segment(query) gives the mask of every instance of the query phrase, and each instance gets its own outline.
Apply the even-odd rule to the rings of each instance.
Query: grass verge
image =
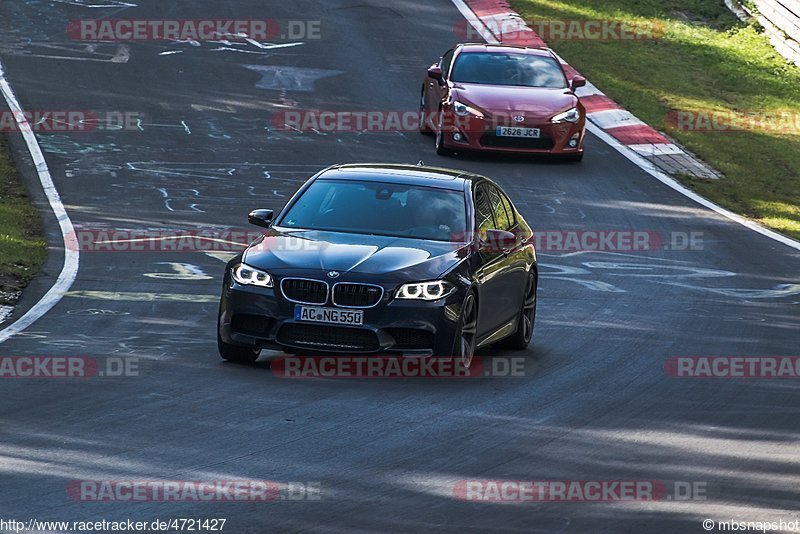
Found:
[[[17,299],[19,294],[37,272],[45,260],[47,253],[47,246],[42,234],[40,218],[17,174],[4,143],[0,139],[0,305],[12,305]]]
[[[612,20],[641,25],[655,21],[663,24],[663,37],[646,40],[551,40],[548,44],[610,97],[652,126],[665,132],[726,176],[715,182],[677,177],[697,192],[719,204],[800,240],[800,68],[790,64],[777,54],[755,25],[742,23],[718,0],[510,0],[511,5],[527,20],[568,21]],[[745,118],[741,124],[757,124],[734,131],[723,131],[715,124],[709,132],[677,127],[675,111],[691,111],[696,118],[723,117],[720,123],[724,128],[729,113]],[[699,120],[691,126],[707,127],[709,123]]]

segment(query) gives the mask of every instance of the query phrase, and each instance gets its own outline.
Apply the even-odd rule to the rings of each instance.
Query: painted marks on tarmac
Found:
[[[201,180],[220,182],[214,184],[215,189],[227,184],[240,189],[241,185],[234,180],[243,180],[252,185],[264,184],[266,180],[272,182],[287,182],[298,185],[313,174],[321,169],[322,165],[304,164],[295,165],[249,162],[202,162],[132,161],[117,165],[107,164],[100,167],[85,167],[81,164],[71,164],[67,166],[67,176],[82,175],[108,175],[113,172],[119,175],[129,173],[146,175],[155,178],[169,180],[172,187],[181,187],[175,180],[185,180],[185,185],[196,184]]]
[[[116,8],[113,12],[102,11],[103,16],[110,16],[115,12],[137,6],[133,2],[114,0],[46,0],[7,0],[2,2],[3,32],[0,32],[0,53],[27,57],[71,61],[115,63],[127,63],[130,59],[130,46],[125,43],[78,42],[65,39],[64,30],[69,20],[82,11],[76,11],[71,6],[107,8]],[[53,9],[54,5],[63,9]]]
[[[212,53],[225,52],[229,52],[263,56],[272,56],[275,50],[287,49],[302,46],[304,42],[280,43],[263,42],[247,37],[246,35],[229,36],[234,40],[223,39],[208,41],[183,40],[171,41],[169,45],[172,49],[166,50],[158,53],[159,56],[170,56],[182,54],[189,52],[208,52]]]
[[[38,141],[43,151],[52,154],[64,156],[82,156],[96,154],[107,154],[115,152],[123,152],[115,143],[84,143],[78,142],[67,136],[57,134],[37,135]]]
[[[668,284],[689,289],[700,289],[711,292],[718,295],[747,301],[752,300],[777,299],[793,297],[800,295],[800,284],[779,284],[767,289],[737,288],[715,288],[709,287],[699,288],[695,286],[678,282],[670,282]]]
[[[663,259],[649,262],[597,262],[589,261],[582,264],[589,269],[607,270],[611,276],[658,278],[680,279],[695,278],[711,278],[736,276],[736,273],[729,271],[663,263]]]
[[[182,199],[188,208],[189,209],[179,209],[177,210],[172,207],[172,202],[177,199],[175,196],[171,195],[166,188],[156,188],[162,196],[164,206],[168,211],[173,212],[179,211],[190,212],[205,213],[205,211],[199,208],[197,202],[191,202],[191,201],[199,198],[201,194],[198,189],[179,189],[178,199]]]
[[[286,66],[264,65],[245,65],[245,67],[260,74],[262,78],[256,83],[256,87],[268,90],[310,92],[314,92],[316,82],[325,78],[336,76],[344,73],[344,71]]]
[[[207,180],[229,180],[234,177],[262,178],[271,177],[270,170],[271,164],[258,163],[204,162],[200,163],[188,162],[146,161],[134,161],[125,163],[123,168],[136,173],[143,173],[153,177],[166,178],[184,178],[194,180],[198,179]]]
[[[61,334],[46,331],[26,332],[15,335],[15,340],[35,342],[36,350],[41,351],[42,346],[53,347],[47,350],[78,351],[96,354],[125,355],[134,355],[151,359],[159,359],[174,354],[175,346],[196,345],[198,349],[209,344],[208,340],[201,335],[175,335],[175,327],[180,326],[186,328],[197,327],[197,322],[153,319],[139,322],[154,326],[160,326],[165,328],[148,329],[148,336],[132,335],[105,336],[93,334],[74,334],[64,338]]]
[[[549,263],[540,263],[539,266],[542,269],[540,277],[544,279],[552,279],[571,282],[577,284],[594,291],[617,293],[623,293],[627,291],[609,283],[589,278],[594,275],[590,270],[579,267],[572,266],[556,265]],[[587,278],[579,278],[583,276]]]
[[[131,55],[129,46],[122,44],[96,43],[36,42],[28,40],[22,40],[13,43],[9,42],[0,42],[0,51],[6,54],[22,56],[34,58],[51,59],[62,61],[75,61],[113,63],[120,64],[129,62]]]
[[[169,265],[172,272],[161,272],[145,273],[144,276],[149,278],[187,281],[210,280],[215,278],[207,274],[198,266],[188,263],[166,262],[160,262],[156,265]]]
[[[61,156],[66,156],[91,168],[107,168],[110,164],[106,154],[119,152],[138,135],[146,135],[148,142],[141,147],[142,155],[152,157],[154,162],[172,151],[177,137],[195,136],[209,139],[213,142],[202,149],[210,160],[226,158],[235,151],[242,155],[242,160],[231,165],[254,165],[247,161],[248,153],[256,161],[263,156],[263,151],[255,147],[242,148],[256,137],[266,142],[275,142],[278,147],[275,157],[296,152],[296,143],[316,143],[325,142],[343,145],[358,146],[368,150],[376,150],[385,146],[397,147],[397,138],[406,136],[405,132],[359,131],[334,133],[293,131],[290,126],[275,125],[267,116],[246,118],[229,116],[223,120],[207,117],[139,117],[126,129],[117,124],[108,125],[104,124],[97,130],[108,134],[93,142],[61,134],[51,133],[38,135],[42,148],[46,153]],[[151,162],[145,161],[128,163],[136,171],[138,163],[147,164]]]
[[[85,290],[67,292],[65,296],[70,297],[97,300],[124,301],[129,302],[171,302],[194,303],[219,303],[219,295],[186,294],[174,293],[134,292],[122,292]]]
[[[143,132],[147,129],[154,128],[165,128],[170,129],[181,130],[187,135],[191,135],[192,133],[191,129],[185,120],[181,120],[175,124],[149,123],[145,122],[141,119],[137,119],[136,126],[139,131]]]
[[[125,311],[113,310],[102,309],[96,308],[89,308],[87,309],[78,309],[68,310],[67,313],[69,315],[84,316],[125,316],[130,315],[130,312]]]
[[[162,205],[162,209],[172,214],[200,215],[228,204],[241,208],[241,196],[243,192],[255,198],[264,199],[271,197],[284,198],[285,194],[278,190],[293,189],[321,168],[316,165],[275,165],[260,163],[182,163],[152,161],[148,162],[130,162],[120,165],[93,165],[89,162],[67,164],[66,177],[97,175],[110,176],[114,180],[109,186],[123,204],[145,198],[151,198]]]
[[[89,8],[123,8],[138,7],[137,4],[120,0],[50,0],[48,1],[64,4]]]
[[[627,278],[647,279],[651,283],[710,293],[742,302],[754,300],[791,298],[800,295],[800,284],[781,283],[764,288],[740,287],[716,287],[711,284],[713,280],[740,280],[744,275],[735,272],[692,265],[687,262],[661,258],[651,258],[620,253],[587,251],[579,254],[566,254],[562,255],[543,253],[538,254],[543,258],[540,264],[542,279],[574,283],[592,291],[612,293],[627,293],[623,287]],[[578,258],[582,259],[588,257],[611,257],[614,261],[580,261],[576,264],[568,265],[564,263]]]

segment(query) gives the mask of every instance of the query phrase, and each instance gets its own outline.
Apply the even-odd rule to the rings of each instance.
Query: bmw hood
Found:
[[[456,265],[466,254],[464,243],[432,241],[403,238],[307,230],[287,230],[272,228],[261,238],[255,241],[244,253],[243,261],[250,266],[279,275],[316,272],[320,275],[333,271],[339,272],[342,280],[351,279],[347,274],[386,275],[401,280],[423,280],[436,279]]]

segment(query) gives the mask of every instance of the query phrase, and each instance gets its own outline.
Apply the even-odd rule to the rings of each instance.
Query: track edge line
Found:
[[[0,89],[7,105],[12,112],[29,151],[44,193],[61,231],[64,248],[64,264],[54,284],[25,314],[0,331],[0,344],[13,336],[22,332],[50,311],[63,297],[75,281],[78,272],[80,256],[73,224],[66,211],[54,183],[40,146],[8,79],[2,62],[0,62]]]

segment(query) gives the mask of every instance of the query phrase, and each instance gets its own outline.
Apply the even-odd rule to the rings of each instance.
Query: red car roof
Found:
[[[498,44],[467,43],[465,44],[459,45],[462,52],[496,52],[519,53],[539,56],[554,57],[549,49],[537,48],[532,48],[521,46]]]

